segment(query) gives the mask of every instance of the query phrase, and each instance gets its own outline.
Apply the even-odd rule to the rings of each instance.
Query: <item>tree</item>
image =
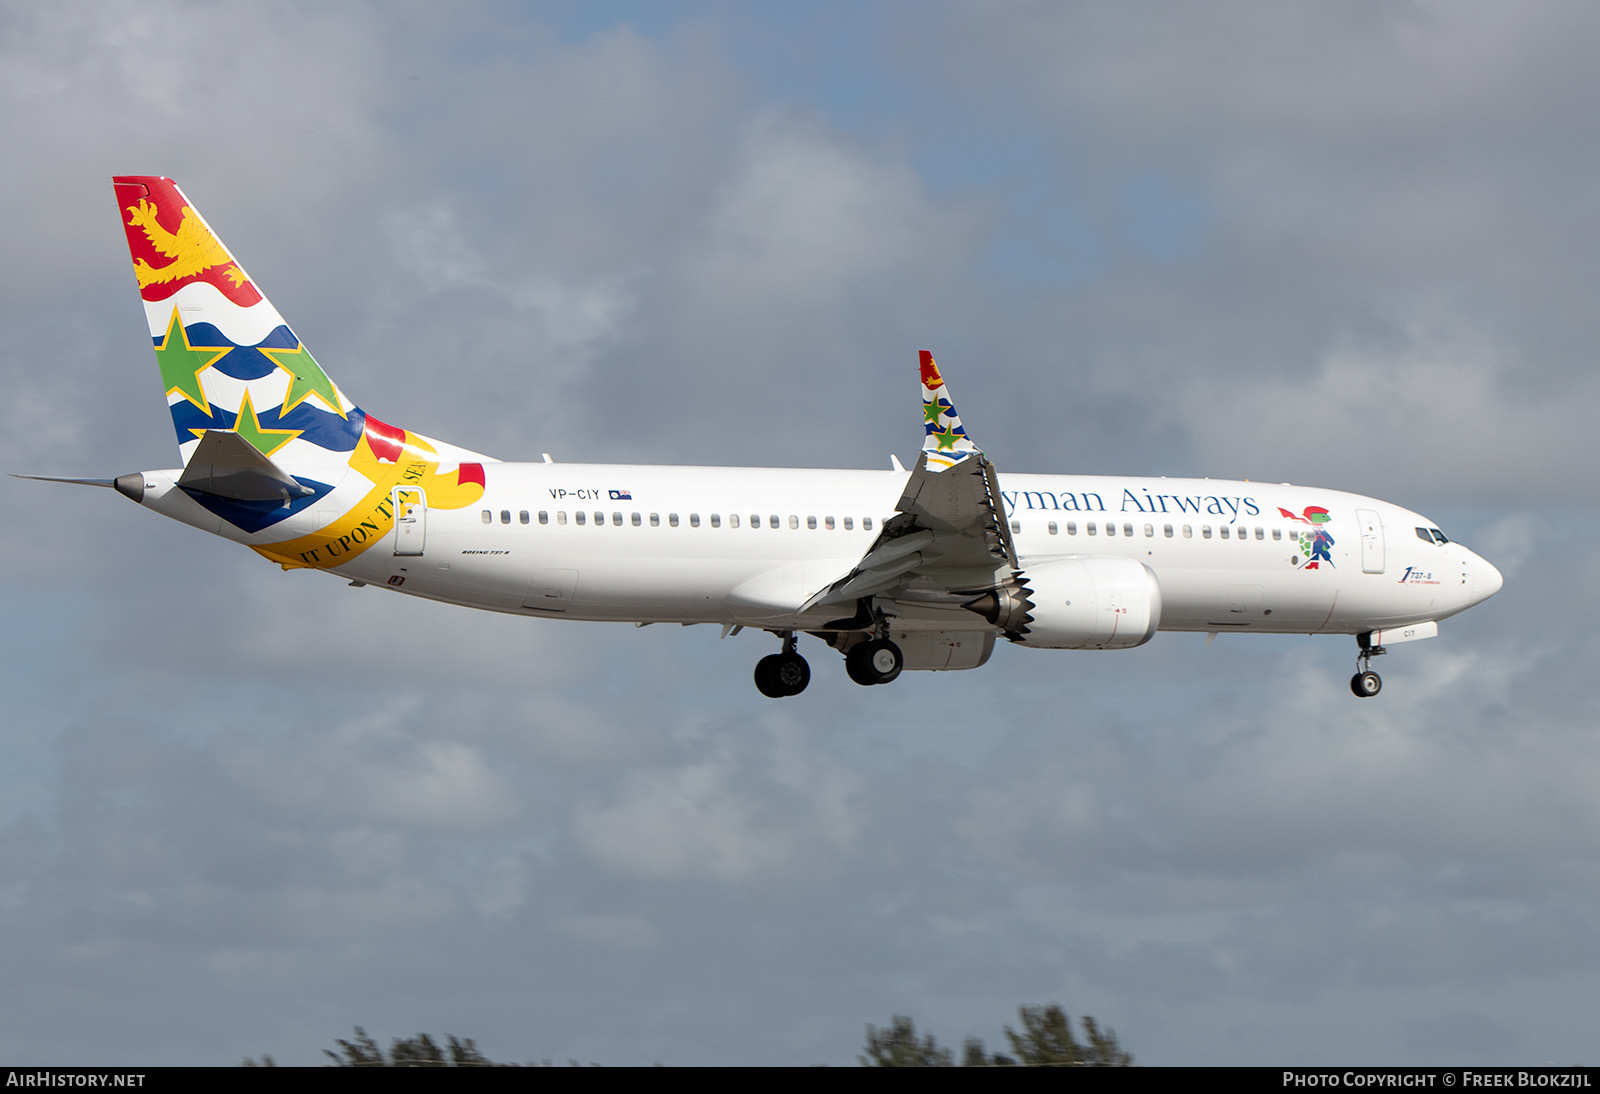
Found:
[[[1018,1009],[1024,1031],[1020,1034],[1006,1026],[1005,1033],[1021,1066],[1093,1066],[1098,1067],[1131,1066],[1132,1056],[1118,1047],[1114,1032],[1109,1027],[1102,1031],[1092,1017],[1086,1016],[1081,1019],[1086,1043],[1081,1043],[1074,1037],[1070,1020],[1058,1003],[1045,1006],[1023,1006]]]
[[[919,1039],[915,1031],[912,1019],[906,1016],[892,1016],[890,1028],[880,1031],[868,1023],[867,1030],[866,1056],[858,1057],[863,1066],[896,1067],[954,1066],[951,1050],[940,1047],[932,1035]]]
[[[324,1050],[324,1054],[332,1059],[338,1067],[484,1067],[498,1066],[481,1054],[472,1039],[460,1040],[454,1036],[447,1037],[448,1051],[425,1033],[409,1039],[395,1038],[391,1045],[387,1056],[375,1040],[361,1027],[356,1026],[354,1041],[338,1040],[342,1053]]]
[[[1020,1007],[1021,1034],[1008,1027],[1004,1028],[1014,1056],[987,1052],[981,1039],[967,1037],[962,1050],[962,1066],[1131,1066],[1132,1056],[1119,1047],[1112,1029],[1101,1029],[1093,1017],[1082,1017],[1083,1043],[1074,1036],[1071,1020],[1059,1004]],[[858,1057],[864,1066],[953,1066],[953,1052],[940,1046],[932,1034],[919,1038],[910,1017],[896,1015],[886,1031],[867,1025],[867,1056]]]

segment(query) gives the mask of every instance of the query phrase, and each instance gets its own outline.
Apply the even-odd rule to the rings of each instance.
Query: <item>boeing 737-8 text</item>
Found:
[[[410,595],[533,617],[763,628],[783,645],[756,665],[756,685],[770,697],[799,694],[811,675],[795,639],[808,632],[842,653],[848,675],[860,684],[887,684],[903,670],[970,670],[986,663],[999,636],[1027,648],[1111,650],[1142,645],[1159,630],[1347,634],[1358,638],[1356,695],[1374,696],[1382,685],[1369,660],[1390,644],[1437,635],[1437,624],[1498,591],[1502,575],[1420,515],[1376,499],[1289,484],[1000,473],[967,434],[932,355],[920,354],[920,388],[925,442],[914,469],[874,471],[508,463],[381,422],[344,396],[171,179],[141,176],[113,179],[183,466],[70,482],[109,486],[151,510],[243,544],[286,568],[313,568]]]

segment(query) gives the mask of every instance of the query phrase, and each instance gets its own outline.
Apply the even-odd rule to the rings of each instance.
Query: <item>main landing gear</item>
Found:
[[[796,652],[796,637],[794,631],[774,631],[783,641],[782,652],[764,657],[755,666],[754,677],[757,688],[766,697],[779,698],[797,695],[804,691],[810,680],[810,669],[806,660]],[[860,685],[886,684],[896,679],[903,669],[904,657],[899,646],[886,637],[858,641],[848,647],[845,655],[846,671],[850,678]]]
[[[755,684],[764,696],[779,698],[797,695],[804,691],[810,681],[810,670],[807,661],[795,651],[796,637],[793,631],[777,632],[783,640],[782,652],[764,657],[757,663],[754,673]]]
[[[1357,635],[1359,649],[1357,659],[1359,671],[1351,678],[1350,686],[1353,693],[1358,697],[1366,698],[1375,696],[1380,692],[1382,685],[1381,677],[1370,668],[1370,657],[1382,655],[1387,652],[1383,646],[1370,646],[1371,632],[1364,632]]]

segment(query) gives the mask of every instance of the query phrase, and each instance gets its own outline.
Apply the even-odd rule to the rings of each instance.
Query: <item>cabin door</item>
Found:
[[[1372,510],[1358,509],[1356,513],[1361,533],[1362,568],[1364,573],[1375,574],[1383,574],[1385,567],[1385,549],[1383,527],[1378,513]]]
[[[397,487],[392,492],[395,520],[394,556],[423,556],[426,526],[426,502],[424,490],[416,487]]]

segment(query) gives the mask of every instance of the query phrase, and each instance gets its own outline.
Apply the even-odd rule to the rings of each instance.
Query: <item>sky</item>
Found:
[[[1506,574],[1500,595],[1382,660],[1383,695],[1355,701],[1351,639],[1164,634],[1132,652],[1059,653],[1002,647],[985,668],[863,689],[814,641],[810,690],[774,703],[751,685],[767,635],[519,619],[422,602],[269,563],[99,490],[0,478],[0,1061],[10,1064],[230,1064],[250,1055],[309,1065],[359,1024],[381,1040],[422,1032],[472,1037],[492,1059],[648,1064],[855,1064],[868,1025],[905,1014],[949,1044],[977,1035],[996,1047],[1020,1005],[1052,1002],[1110,1025],[1139,1064],[1592,1064],[1600,979],[1600,740],[1593,682],[1600,594],[1600,495],[1592,466],[1600,253],[1600,8],[1576,2],[720,3],[0,3],[0,129],[12,194],[0,213],[0,471],[104,477],[177,460],[108,177],[173,176],[347,395],[379,418],[504,459],[879,468],[920,448],[915,351],[933,350],[975,437],[1002,470],[1290,480],[1374,496],[1423,512]]]

